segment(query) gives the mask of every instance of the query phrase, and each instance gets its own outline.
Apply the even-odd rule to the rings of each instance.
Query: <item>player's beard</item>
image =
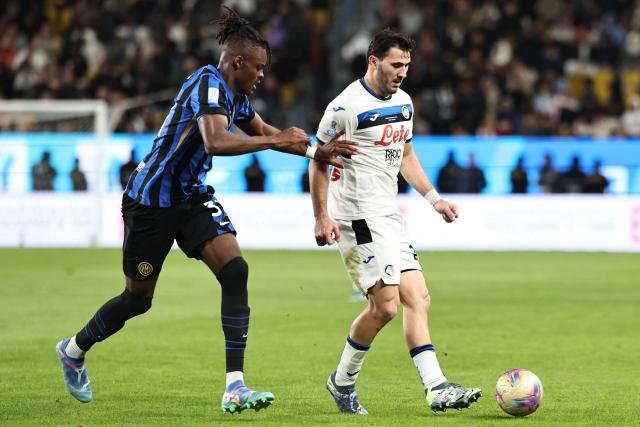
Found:
[[[400,79],[392,78],[388,80],[386,85],[384,86],[387,88],[388,92],[389,95],[394,94],[398,91],[403,80],[404,79]]]

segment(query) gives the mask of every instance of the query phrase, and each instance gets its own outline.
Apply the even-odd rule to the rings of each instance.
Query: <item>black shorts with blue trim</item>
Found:
[[[155,207],[142,205],[126,195],[123,196],[122,211],[124,226],[123,259],[123,270],[125,275],[133,280],[142,281],[157,277],[161,270],[164,261],[174,241],[189,258],[201,259],[200,250],[203,243],[222,234],[232,233],[236,236],[236,231],[223,207],[217,200],[212,191],[196,196],[189,200],[170,207]]]

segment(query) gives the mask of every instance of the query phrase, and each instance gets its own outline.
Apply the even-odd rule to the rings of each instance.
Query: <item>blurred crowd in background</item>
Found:
[[[111,107],[135,99],[113,130],[136,133],[156,132],[176,93],[146,104],[144,99],[167,89],[176,91],[188,74],[205,63],[217,64],[219,51],[212,22],[221,12],[221,3],[232,7],[261,30],[273,49],[273,65],[252,100],[260,114],[279,127],[297,125],[313,133],[325,105],[350,81],[364,74],[366,49],[372,33],[384,27],[394,27],[414,37],[417,45],[404,89],[412,95],[415,106],[415,134],[640,136],[640,3],[635,0],[474,0],[342,0],[233,0],[220,2],[208,0],[54,0],[32,1],[4,0],[0,5],[0,97],[7,99],[105,99]],[[0,119],[0,130],[38,130],[39,122],[17,123]]]
[[[555,167],[551,154],[546,154],[538,175],[539,191],[543,193],[582,193],[601,194],[605,192],[610,183],[601,172],[601,164],[599,160],[594,161],[592,172],[584,171],[579,156],[574,156],[569,167],[565,170]],[[449,151],[447,160],[439,169],[433,184],[442,192],[448,194],[460,193],[465,194],[481,194],[487,185],[484,170],[476,162],[475,154],[469,152],[466,165],[459,164],[453,151]],[[50,151],[44,151],[41,157],[31,168],[32,191],[56,191],[54,181],[58,175],[57,169],[53,166]],[[267,173],[263,168],[257,155],[253,154],[250,162],[243,171],[246,192],[265,192]],[[525,165],[525,158],[521,156],[510,172],[510,193],[515,194],[529,194],[529,173]],[[89,191],[86,175],[80,164],[80,160],[76,157],[67,177],[71,183],[71,191],[80,192]],[[119,166],[118,173],[120,189],[124,190],[132,173],[136,170],[138,163],[133,149],[128,160]],[[306,167],[299,177],[301,192],[310,193],[309,171]],[[410,184],[398,173],[398,192],[402,194],[410,191]]]

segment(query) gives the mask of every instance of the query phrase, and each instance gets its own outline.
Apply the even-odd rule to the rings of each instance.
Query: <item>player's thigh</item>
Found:
[[[400,296],[402,304],[406,307],[412,307],[414,306],[422,308],[426,302],[427,306],[429,295],[419,258],[417,253],[412,245],[408,240],[402,223],[402,234],[400,246],[401,249],[400,254],[401,274],[400,287]]]
[[[401,266],[399,232],[400,231],[396,222],[388,217],[377,217],[358,220],[343,220],[337,221],[341,234],[339,245],[340,250],[346,269],[354,284],[365,294],[380,281],[385,286],[397,286],[400,281],[400,270]]]
[[[391,286],[384,284],[381,280],[368,290],[368,299],[370,308],[374,309],[374,310],[387,307],[388,308],[395,308],[400,303],[399,288],[398,286]]]
[[[213,195],[209,194],[192,203],[189,213],[182,225],[177,238],[178,245],[188,257],[203,260],[216,275],[228,261],[242,255],[239,246],[235,237],[236,231],[223,207]]]
[[[180,218],[180,207],[176,206],[167,208],[148,207],[139,204],[125,196],[122,205],[124,228],[123,255],[123,272],[128,279],[127,284],[133,288],[138,282],[147,283],[147,287],[153,287],[162,267],[165,259],[173,243]],[[153,281],[153,286],[149,284]]]

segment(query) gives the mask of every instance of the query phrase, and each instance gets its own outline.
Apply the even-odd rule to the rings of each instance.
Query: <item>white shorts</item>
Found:
[[[412,270],[422,271],[417,254],[412,246],[407,240],[405,235],[402,215],[396,214],[359,220],[336,220],[341,234],[339,248],[347,271],[353,283],[364,294],[380,280],[386,285],[399,285],[401,272]]]

